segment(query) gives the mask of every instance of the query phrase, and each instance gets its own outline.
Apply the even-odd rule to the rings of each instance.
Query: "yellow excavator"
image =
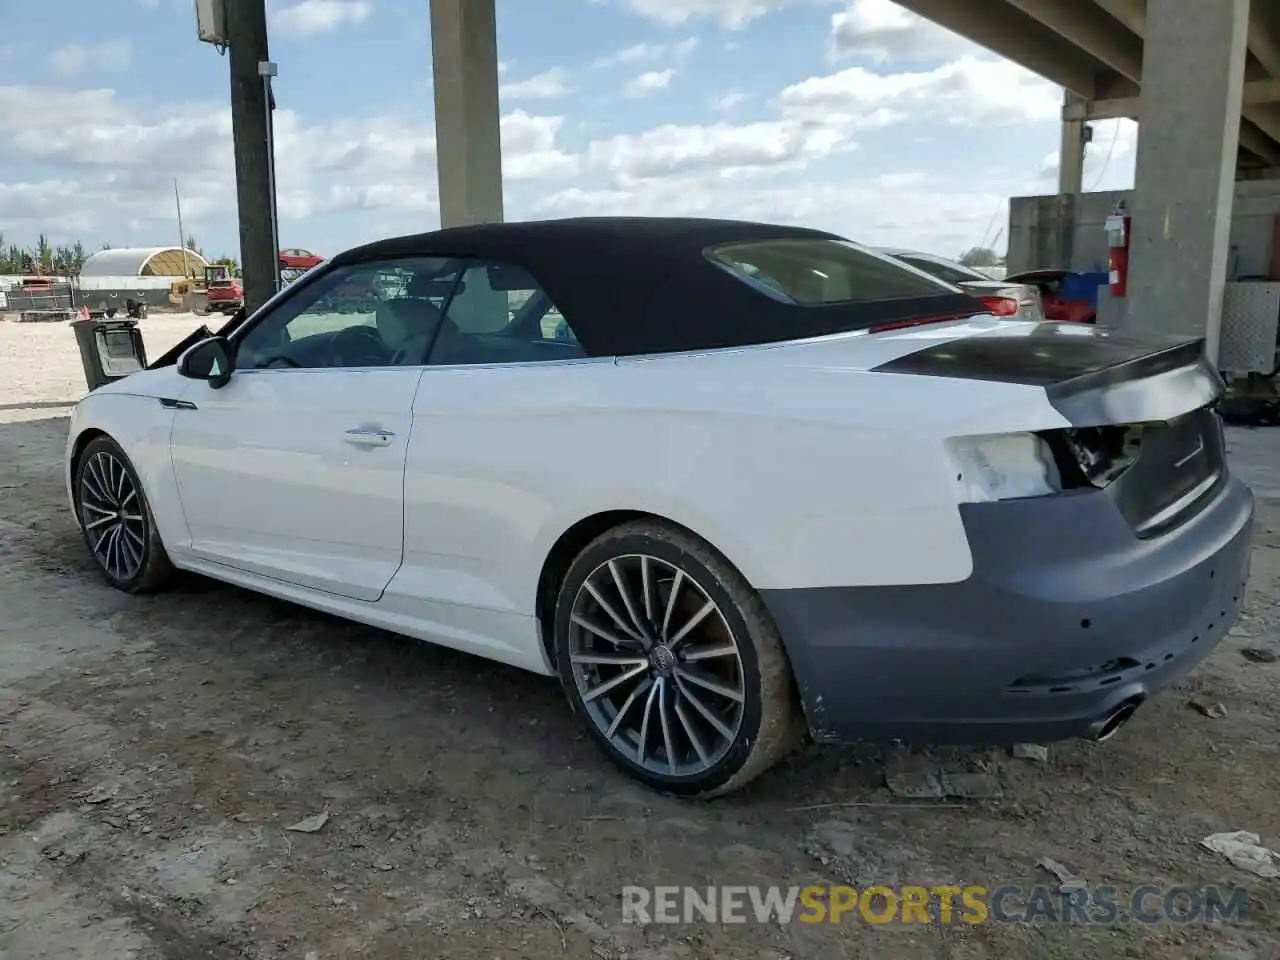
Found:
[[[205,270],[193,265],[188,276],[172,282],[169,294],[169,304],[176,310],[184,312],[203,313],[207,308],[207,293],[208,285]]]

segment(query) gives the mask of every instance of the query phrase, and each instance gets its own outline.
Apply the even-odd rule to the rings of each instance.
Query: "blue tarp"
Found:
[[[1060,298],[1069,301],[1081,301],[1086,302],[1096,310],[1100,287],[1107,284],[1109,279],[1108,274],[1104,272],[1067,272],[1063,277],[1060,287],[1059,294]]]

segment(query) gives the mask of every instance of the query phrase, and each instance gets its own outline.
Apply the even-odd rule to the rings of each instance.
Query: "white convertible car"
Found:
[[[370,244],[337,256],[215,336],[203,329],[145,370],[92,392],[74,410],[67,452],[67,487],[88,546],[110,583],[128,592],[161,588],[176,567],[561,679],[570,703],[609,758],[657,790],[702,797],[732,790],[766,769],[807,732],[819,742],[868,737],[987,744],[1111,735],[1149,695],[1181,677],[1212,649],[1238,616],[1248,570],[1253,497],[1228,471],[1216,403],[1223,386],[1196,341],[1140,341],[1082,325],[997,320],[961,291],[831,234],[789,227],[678,219],[586,219],[464,227]]]

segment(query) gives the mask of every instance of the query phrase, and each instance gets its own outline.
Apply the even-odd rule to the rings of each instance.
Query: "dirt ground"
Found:
[[[17,314],[0,314],[0,412],[49,409],[77,400],[85,391],[84,375],[72,328],[65,322],[43,323],[20,323],[13,319]],[[158,357],[203,322],[215,328],[224,321],[219,317],[158,313],[141,321],[147,353],[150,358]]]
[[[1280,956],[1280,879],[1261,880],[1197,845],[1208,833],[1249,829],[1280,849],[1280,664],[1248,660],[1242,648],[1280,649],[1280,434],[1233,431],[1235,458],[1263,499],[1246,618],[1182,687],[1149,704],[1108,744],[1055,743],[1045,764],[989,750],[808,749],[738,795],[703,805],[667,799],[638,788],[608,766],[574,723],[553,682],[194,578],[167,595],[132,599],[102,585],[64,505],[60,471],[67,422],[46,409],[0,411],[0,956],[9,960],[231,960],[235,958],[583,958],[773,960],[784,958],[1210,958],[1270,960]],[[839,924],[623,924],[620,899],[623,886],[835,883],[1027,885],[1052,882],[1036,862],[1047,855],[1091,884],[1247,887],[1249,916],[1240,923],[870,925],[856,915]],[[999,798],[910,804],[885,789],[885,769],[906,765],[985,773],[1001,787]],[[1187,706],[1193,694],[1227,708],[1213,720]],[[315,834],[283,828],[324,811],[329,821]]]

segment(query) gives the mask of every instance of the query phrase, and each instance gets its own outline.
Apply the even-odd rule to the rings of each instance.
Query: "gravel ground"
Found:
[[[1246,618],[1185,684],[1148,705],[1108,744],[1053,744],[1045,764],[988,750],[808,749],[738,795],[699,805],[644,792],[605,764],[573,722],[554,682],[347,623],[193,577],[165,595],[132,599],[101,583],[63,503],[60,469],[67,421],[35,404],[65,402],[77,396],[78,361],[66,326],[0,325],[0,832],[0,956],[10,960],[231,960],[235,958],[584,958],[774,960],[781,958],[1211,958],[1272,960],[1280,955],[1280,879],[1261,880],[1197,845],[1208,833],[1249,829],[1280,849],[1279,664],[1248,660],[1244,648],[1280,649],[1280,442],[1266,431],[1232,431],[1233,458],[1262,499]],[[1049,883],[1039,858],[1051,857],[1091,884],[1247,887],[1249,916],[1243,923],[870,925],[855,914],[838,924],[623,924],[619,896],[624,885],[853,883],[986,885]],[[911,806],[885,788],[885,768],[978,773],[1000,796]],[[189,329],[189,320],[143,321],[152,354]],[[329,818],[315,834],[283,829],[320,812]],[[1187,706],[1193,695],[1228,711],[1213,720]]]
[[[84,375],[72,328],[68,323],[21,323],[12,320],[0,323],[0,411],[26,411],[52,408],[75,403],[86,391]],[[192,314],[154,314],[140,322],[148,355],[157,358],[202,322],[215,328],[226,320],[222,316],[198,317]]]

